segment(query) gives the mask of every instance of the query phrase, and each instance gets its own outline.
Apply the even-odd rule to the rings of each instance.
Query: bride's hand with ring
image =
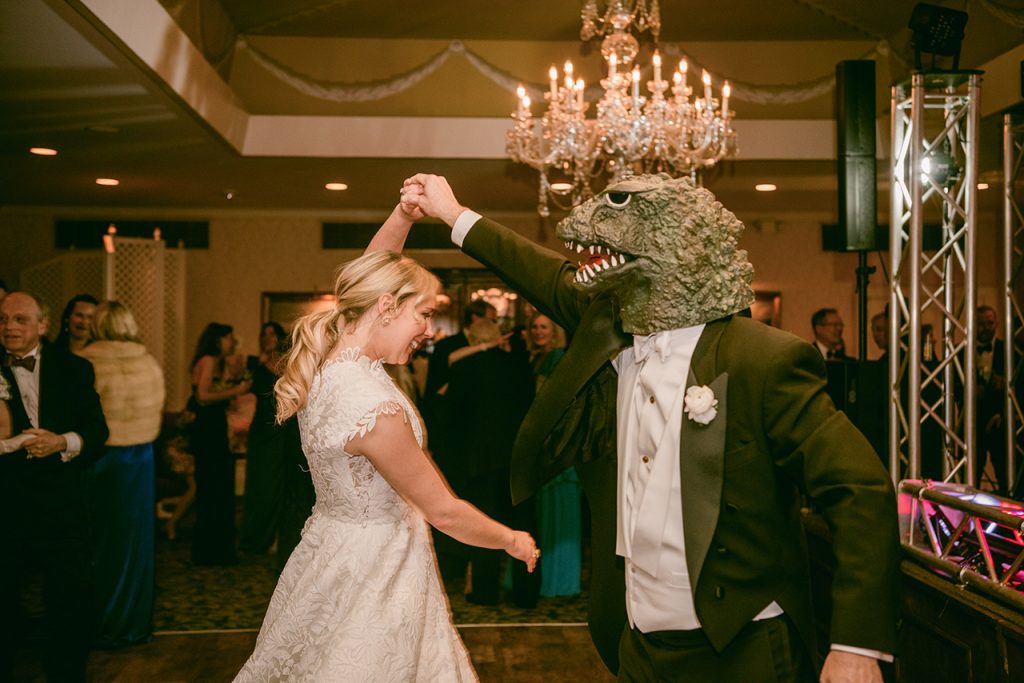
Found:
[[[530,534],[526,532],[513,530],[513,536],[511,544],[505,549],[508,554],[514,558],[523,561],[527,566],[528,572],[533,572],[540,555],[540,550],[536,547],[536,543]]]

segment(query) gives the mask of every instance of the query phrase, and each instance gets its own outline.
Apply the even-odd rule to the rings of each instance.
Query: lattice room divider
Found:
[[[104,288],[105,298],[121,301],[132,311],[139,326],[141,336],[151,354],[161,361],[165,376],[166,392],[165,410],[176,411],[184,407],[188,394],[185,364],[185,281],[186,283],[185,250],[167,249],[161,240],[136,238],[121,238],[115,236],[112,241],[113,249],[105,253]]]
[[[140,327],[140,335],[148,350],[161,363],[165,376],[166,392],[165,411],[178,411],[184,407],[189,390],[186,372],[185,312],[186,255],[183,249],[167,249],[161,240],[134,238],[120,238],[115,236],[108,240],[108,252],[69,252],[23,270],[20,274],[21,286],[40,297],[51,309],[51,337],[56,337],[61,312],[67,300],[78,294],[89,294],[100,300],[115,299],[125,304],[132,312]]]

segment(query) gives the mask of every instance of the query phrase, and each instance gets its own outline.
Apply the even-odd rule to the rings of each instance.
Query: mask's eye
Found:
[[[620,209],[628,205],[631,200],[632,194],[625,192],[610,192],[605,194],[605,200],[608,205],[613,208]]]

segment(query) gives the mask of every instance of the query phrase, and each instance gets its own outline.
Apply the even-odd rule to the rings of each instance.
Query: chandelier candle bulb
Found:
[[[539,215],[550,216],[549,199],[561,210],[594,196],[596,184],[619,181],[634,174],[664,172],[676,177],[687,173],[693,178],[722,159],[736,156],[734,113],[730,111],[731,84],[723,82],[719,100],[714,97],[711,74],[704,68],[695,74],[703,80],[704,92],[688,84],[689,60],[681,55],[673,59],[670,80],[664,78],[661,67],[670,65],[658,49],[659,3],[654,0],[607,0],[607,11],[598,14],[595,0],[588,0],[582,13],[582,40],[599,37],[601,58],[606,62],[599,71],[598,88],[591,88],[592,107],[588,106],[585,81],[575,75],[572,61],[564,60],[561,70],[556,62],[548,71],[550,91],[545,97],[549,102],[538,125],[534,126],[527,89],[517,90],[517,106],[511,111],[515,123],[506,135],[506,152],[514,161],[530,165],[540,173]],[[650,71],[636,59],[641,52],[637,35],[651,32]],[[641,74],[645,75],[647,95],[641,93]],[[594,118],[586,119],[587,108],[594,109]],[[583,271],[579,277],[589,278],[594,274]]]

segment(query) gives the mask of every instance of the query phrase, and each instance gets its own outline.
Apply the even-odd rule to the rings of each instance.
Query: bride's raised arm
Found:
[[[403,187],[401,191],[401,200],[371,240],[364,253],[387,250],[401,253],[407,237],[413,223],[423,217],[424,213],[420,210],[416,204],[405,201],[408,194],[418,192],[419,186]]]

